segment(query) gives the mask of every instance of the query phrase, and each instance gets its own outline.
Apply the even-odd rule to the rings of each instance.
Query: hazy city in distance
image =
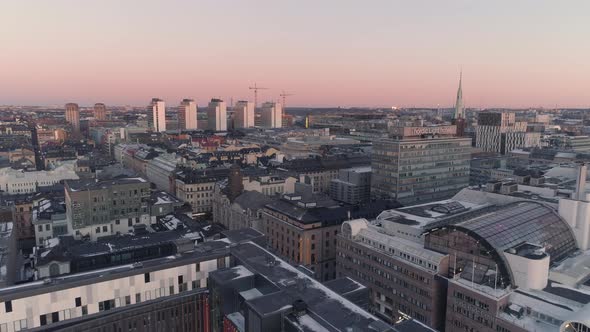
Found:
[[[3,0],[0,6],[0,332],[35,331],[148,332],[354,332],[590,332],[590,60],[589,1],[399,1],[395,0],[355,1],[86,0],[21,1]]]

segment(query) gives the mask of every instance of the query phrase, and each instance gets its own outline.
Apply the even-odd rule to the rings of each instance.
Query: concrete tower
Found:
[[[197,129],[197,106],[194,100],[190,99],[183,99],[180,104],[178,111],[179,129],[183,130],[185,129],[190,130]]]
[[[148,120],[148,126],[156,132],[162,132],[166,131],[166,115],[165,102],[158,98],[153,98],[150,104],[147,108]]]
[[[282,128],[282,117],[283,111],[281,103],[267,102],[263,104],[262,103],[261,112],[262,127],[269,128]]]
[[[234,124],[235,128],[247,128],[255,126],[254,119],[255,121],[254,107],[254,103],[246,101],[238,101],[233,108],[234,114]]]
[[[79,133],[80,131],[80,126],[79,109],[78,104],[74,103],[67,103],[65,106],[66,111],[65,114],[66,121],[71,124],[74,133]]]
[[[95,119],[98,120],[106,120],[106,108],[105,104],[101,103],[97,103],[94,105],[93,114]]]
[[[212,99],[208,106],[207,112],[208,118],[208,129],[215,131],[227,131],[227,109],[226,104],[223,100],[219,99]]]

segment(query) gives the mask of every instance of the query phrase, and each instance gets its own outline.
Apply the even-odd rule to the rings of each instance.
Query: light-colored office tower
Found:
[[[158,98],[153,98],[150,104],[147,108],[148,118],[148,126],[156,132],[162,132],[166,131],[166,113],[165,102]]]
[[[65,106],[66,111],[65,115],[66,119],[67,122],[71,124],[73,131],[73,132],[78,133],[80,132],[80,126],[79,109],[78,104],[74,103],[67,103]]]
[[[106,108],[105,104],[101,103],[96,103],[94,106],[93,115],[94,113],[94,118],[97,120],[106,120]]]
[[[226,104],[223,100],[219,99],[212,99],[208,106],[207,112],[208,118],[208,129],[215,131],[227,131],[227,109]]]
[[[373,142],[371,185],[371,193],[374,198],[383,199],[393,199],[402,204],[414,204],[450,198],[462,189],[469,185],[470,160],[471,138],[455,138],[456,126],[443,126],[425,127],[403,126],[391,128],[393,139],[384,139]]]
[[[261,105],[261,123],[262,127],[269,128],[282,128],[282,112],[283,114],[282,105],[279,103],[271,102],[267,102]]]
[[[190,130],[197,129],[197,105],[193,99],[183,99],[180,104],[178,109],[178,113],[179,129],[184,130]]]
[[[254,125],[255,116],[254,111],[255,107],[253,102],[243,101],[238,101],[233,109],[234,113],[234,128],[246,128],[253,127]]]

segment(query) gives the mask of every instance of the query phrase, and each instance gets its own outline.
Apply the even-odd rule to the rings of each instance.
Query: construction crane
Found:
[[[250,90],[254,90],[254,99],[255,109],[257,106],[257,100],[258,90],[265,90],[269,88],[259,87],[258,87],[256,83],[255,83],[253,87],[249,87]]]
[[[283,90],[281,94],[280,95],[281,99],[282,97],[282,106],[284,110],[286,107],[286,97],[295,95],[293,94],[287,93]]]

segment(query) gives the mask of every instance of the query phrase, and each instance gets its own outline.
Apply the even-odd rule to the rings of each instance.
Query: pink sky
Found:
[[[259,101],[277,99],[282,89],[295,94],[286,102],[292,106],[452,106],[456,92],[459,68],[463,66],[465,103],[467,107],[590,107],[590,25],[587,19],[590,2],[583,0],[566,2],[529,0],[517,1],[421,0],[413,1],[377,0],[368,2],[347,0],[299,1],[252,0],[162,1],[69,0],[35,1],[2,0],[0,7],[0,104],[62,104],[70,100],[84,105],[102,102],[112,105],[146,105],[152,97],[161,97],[174,106],[184,97],[195,98],[201,106],[213,97],[241,99],[254,99],[247,87],[255,82],[272,89],[260,92]]]

